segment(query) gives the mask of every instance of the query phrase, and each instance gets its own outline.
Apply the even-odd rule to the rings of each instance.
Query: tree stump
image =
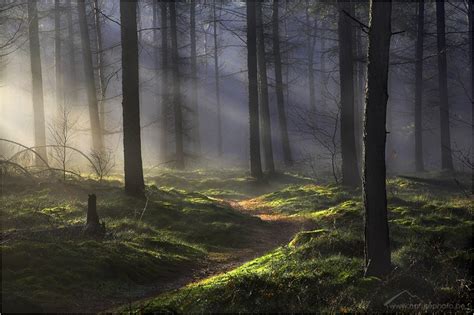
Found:
[[[89,235],[102,236],[105,234],[105,224],[99,222],[99,217],[97,212],[96,199],[97,199],[95,194],[92,194],[88,196],[88,204],[86,224],[84,228],[84,233]]]

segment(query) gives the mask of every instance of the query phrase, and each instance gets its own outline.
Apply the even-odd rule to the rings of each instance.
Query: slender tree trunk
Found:
[[[250,145],[250,170],[251,176],[261,180],[263,176],[261,165],[260,148],[259,117],[258,90],[257,67],[257,53],[256,10],[256,3],[251,0],[246,1],[247,9],[247,50],[248,54],[247,58],[248,68],[249,94],[249,109],[250,127],[249,131]]]
[[[469,55],[471,63],[471,148],[474,148],[474,0],[469,0],[468,5],[469,30],[470,34],[469,39]],[[471,164],[471,194],[474,194],[474,149],[472,149],[470,158]]]
[[[125,0],[120,0],[120,7],[121,34],[122,52],[122,89],[123,99],[122,103],[123,113],[123,135],[124,157],[125,190],[128,194],[138,196],[142,195],[144,191],[144,184],[142,164],[141,145],[141,139],[139,95],[139,72],[138,49],[137,31],[136,8],[137,1]]]
[[[106,87],[106,83],[104,66],[103,53],[103,44],[101,24],[99,11],[100,11],[98,0],[94,0],[93,4],[94,6],[94,21],[96,33],[97,60],[97,68],[99,80],[99,93],[100,97],[99,104],[99,111],[100,125],[102,130],[106,129],[105,128],[105,109]]]
[[[46,142],[45,121],[43,93],[42,68],[41,65],[40,48],[38,26],[37,0],[32,0],[27,2],[28,6],[28,19],[29,23],[28,28],[29,40],[30,58],[32,81],[32,99],[34,119],[34,132],[35,146],[37,146],[36,152],[47,162]],[[40,158],[36,157],[35,163],[38,167],[44,165]]]
[[[316,102],[315,89],[314,66],[314,49],[315,41],[314,36],[316,35],[317,25],[316,20],[314,23],[314,27],[311,23],[310,14],[309,15],[310,4],[309,0],[306,0],[306,26],[307,40],[308,76],[309,94],[309,98],[310,108],[311,112],[316,113]]]
[[[259,91],[260,99],[259,97],[261,121],[261,136],[265,162],[265,170],[271,174],[275,172],[271,134],[271,124],[268,95],[268,88],[267,71],[265,53],[265,40],[262,7],[262,1],[256,1],[257,37],[257,55],[259,87]]]
[[[168,48],[168,3],[166,2],[160,2],[161,16],[161,69],[162,73],[161,80],[161,121],[160,144],[160,154],[162,162],[166,162],[167,158],[167,144],[168,120],[169,96],[168,88],[169,83],[168,80],[169,68],[168,61],[169,63]]]
[[[366,95],[364,139],[364,166],[363,193],[365,208],[365,248],[366,276],[382,276],[390,271],[391,265],[388,222],[387,216],[386,179],[385,154],[386,136],[386,115],[388,96],[387,88],[388,83],[389,59],[391,32],[391,1],[382,1],[370,0],[370,13],[369,45],[368,60],[368,79]]]
[[[285,166],[291,166],[293,162],[292,154],[289,140],[285,107],[284,100],[284,95],[283,91],[284,87],[282,77],[282,67],[280,45],[279,20],[279,0],[274,0],[273,3],[272,22],[273,32],[273,54],[275,65],[275,79],[276,87],[277,107],[279,119],[280,135],[282,146]]]
[[[445,11],[444,0],[436,0],[437,31],[438,64],[439,94],[440,92],[440,127],[441,149],[441,165],[442,169],[452,170],[454,169],[453,165],[451,149],[450,131],[449,108],[447,78],[447,57],[446,50],[445,27]]]
[[[194,122],[193,131],[194,148],[197,155],[201,155],[200,133],[198,95],[197,67],[197,59],[196,36],[196,25],[195,16],[196,4],[195,0],[191,0],[190,7],[190,32],[191,54],[191,95],[191,106],[194,113],[193,118]]]
[[[66,105],[64,103],[62,71],[61,50],[61,27],[60,23],[61,15],[60,0],[55,0],[55,12],[54,16],[55,26],[55,73],[56,105],[57,107]]]
[[[354,117],[354,74],[353,51],[351,24],[348,14],[354,10],[350,7],[354,4],[343,0],[338,0],[339,10],[338,31],[339,37],[339,57],[341,108],[340,124],[342,163],[342,183],[347,186],[356,187],[360,185],[360,176],[357,162],[355,140]]]
[[[354,76],[355,94],[354,93],[355,101],[355,113],[354,111],[355,119],[355,135],[356,155],[359,169],[362,169],[362,165],[363,161],[362,157],[363,137],[363,113],[364,101],[363,97],[364,91],[363,68],[362,55],[363,57],[361,29],[357,26],[353,35],[355,39],[354,42],[356,48],[355,57],[355,72]]]
[[[474,89],[474,0],[469,0],[469,27],[470,35],[469,40],[470,46],[471,78],[471,148],[474,148]],[[471,162],[471,194],[474,194],[474,149],[471,152],[470,160]]]
[[[218,55],[217,27],[216,3],[216,0],[213,0],[213,28],[214,50],[214,61],[215,83],[216,96],[217,114],[217,122],[218,150],[218,155],[221,156],[223,151],[222,140],[222,132],[221,111],[220,88],[219,62]]]
[[[417,172],[421,172],[424,171],[423,155],[422,128],[422,109],[423,77],[423,56],[424,34],[424,0],[419,0],[418,8],[417,25],[416,55],[415,76],[415,126],[415,167]]]
[[[159,13],[159,7],[160,3],[157,1],[153,1],[152,3],[153,19],[152,23],[154,28],[153,33],[153,64],[155,76],[155,80],[154,84],[159,87],[159,77],[160,73],[158,69],[160,68],[160,55],[158,43],[159,39],[158,33],[160,28],[158,15]],[[155,92],[154,101],[157,108],[160,108],[159,98]],[[162,163],[166,159],[161,157],[161,149],[160,152],[159,159]],[[159,125],[159,137],[161,134],[161,125]]]
[[[327,22],[323,22],[320,30],[321,38],[321,43],[320,64],[320,69],[321,67],[320,76],[320,81],[321,107],[326,110],[326,88],[327,84],[326,65],[326,40],[325,38],[326,34]]]
[[[66,11],[67,19],[68,39],[67,37],[68,55],[69,70],[68,77],[68,92],[69,90],[68,96],[72,104],[77,104],[77,86],[76,63],[75,55],[74,34],[75,34],[73,26],[72,7],[71,0],[67,0],[67,9]]]
[[[176,2],[169,2],[170,14],[171,40],[172,52],[171,56],[172,62],[173,86],[173,104],[175,124],[175,134],[176,162],[175,166],[179,169],[184,169],[185,165],[184,165],[183,130],[183,125],[182,110],[180,92],[179,56],[177,37],[176,10]]]
[[[94,72],[93,68],[91,48],[90,47],[90,41],[88,25],[86,15],[85,0],[78,0],[77,2],[78,8],[79,22],[83,55],[84,71],[86,82],[86,90],[88,101],[89,115],[91,127],[92,139],[92,144],[93,150],[98,152],[103,151],[103,143],[102,132],[100,127],[100,123],[98,105]]]

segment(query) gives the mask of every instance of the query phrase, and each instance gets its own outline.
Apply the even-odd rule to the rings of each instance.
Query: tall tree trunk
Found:
[[[250,158],[250,170],[251,176],[261,180],[263,175],[261,166],[260,147],[259,118],[258,90],[257,67],[257,56],[256,7],[256,3],[251,0],[246,0],[247,22],[247,50],[248,54],[247,58],[248,70],[249,92],[249,118]]]
[[[356,187],[360,185],[360,176],[357,162],[355,140],[354,117],[354,74],[353,51],[352,34],[350,18],[348,16],[353,10],[352,8],[353,4],[344,0],[338,0],[339,10],[338,28],[339,40],[339,59],[341,107],[340,124],[342,163],[342,183],[347,186]]]
[[[447,78],[447,57],[446,50],[445,27],[445,11],[444,0],[436,0],[437,31],[438,66],[439,91],[440,95],[440,123],[441,157],[441,169],[454,170],[451,149],[450,131],[449,108]]]
[[[326,65],[326,38],[325,40],[327,24],[325,20],[322,24],[320,31],[321,38],[321,42],[320,65],[320,79],[319,77],[320,86],[321,102],[320,104],[323,109],[326,109],[326,95],[327,97],[326,88],[327,84]]]
[[[123,113],[123,135],[124,157],[125,190],[128,194],[141,196],[144,191],[144,184],[142,164],[141,145],[141,139],[139,95],[139,72],[138,49],[137,31],[136,8],[136,1],[126,0],[120,0],[120,7],[121,34],[122,52],[122,89],[123,99],[122,103]]]
[[[213,0],[213,29],[214,51],[214,61],[215,83],[216,96],[217,116],[217,122],[218,150],[218,155],[221,156],[223,151],[222,140],[222,132],[221,111],[220,88],[219,62],[218,55],[217,27],[216,3],[216,0]]]
[[[36,152],[47,162],[46,142],[45,121],[43,91],[42,70],[41,63],[39,37],[38,27],[37,0],[27,1],[28,7],[28,17],[29,23],[28,27],[30,56],[32,83],[32,99],[34,119],[34,132],[35,146],[37,147]],[[40,158],[36,157],[35,163],[38,167],[44,165]]]
[[[380,276],[389,272],[391,268],[391,259],[387,213],[386,182],[385,152],[386,138],[386,116],[388,96],[387,88],[388,83],[389,59],[391,32],[391,1],[382,1],[370,0],[370,9],[369,49],[368,56],[368,79],[366,95],[364,139],[364,166],[363,193],[365,208],[365,248],[366,276]]]
[[[176,2],[169,2],[170,14],[171,41],[172,51],[171,55],[172,63],[173,85],[173,103],[175,127],[175,138],[176,168],[181,169],[185,168],[184,162],[183,125],[182,110],[180,92],[180,85],[179,62],[179,55],[177,37],[176,10]]]
[[[191,54],[191,78],[192,82],[191,87],[191,106],[194,114],[193,117],[194,124],[193,125],[193,136],[194,148],[197,155],[200,155],[201,151],[200,136],[199,111],[198,104],[198,92],[197,69],[197,59],[196,36],[196,25],[195,16],[196,4],[195,0],[191,0],[190,7],[190,32]]]
[[[424,34],[424,0],[419,0],[418,8],[417,23],[416,55],[415,76],[415,120],[414,124],[415,130],[415,167],[417,172],[421,172],[424,171],[423,155],[422,128],[422,105],[423,83],[423,56]]]
[[[160,2],[161,16],[161,69],[162,73],[161,80],[161,121],[160,144],[160,154],[162,162],[166,162],[167,158],[167,152],[168,112],[169,104],[168,79],[169,69],[168,60],[169,62],[168,49],[168,3],[166,2]]]
[[[105,128],[105,108],[106,88],[106,84],[104,64],[103,57],[103,44],[101,24],[100,17],[100,9],[99,5],[98,0],[94,0],[93,4],[94,6],[94,20],[96,35],[97,59],[97,68],[99,80],[99,93],[100,97],[99,104],[99,111],[100,125],[102,130],[106,129]]]
[[[273,54],[275,65],[275,76],[277,107],[279,119],[280,135],[282,146],[284,160],[285,166],[291,166],[293,162],[292,154],[289,140],[285,107],[284,100],[284,95],[283,91],[284,87],[282,77],[282,67],[280,45],[279,20],[279,0],[274,0],[273,3],[272,22],[273,32]]]
[[[76,66],[75,55],[74,34],[75,34],[73,26],[72,7],[71,0],[67,0],[66,4],[67,8],[66,13],[67,21],[68,39],[67,37],[68,55],[69,70],[68,77],[68,97],[70,98],[70,102],[75,105],[77,102],[77,83]]]
[[[355,111],[354,113],[355,117],[354,122],[355,120],[355,135],[356,153],[358,165],[359,169],[362,169],[362,164],[363,130],[363,118],[364,96],[364,92],[363,63],[363,58],[362,39],[360,27],[356,27],[353,35],[355,39],[354,44],[356,48],[355,55],[355,72],[354,76],[355,88]]]
[[[471,147],[474,148],[473,138],[474,132],[474,0],[469,0],[469,27],[470,35],[469,40],[470,46],[471,78],[471,138]],[[471,150],[471,158],[470,156],[471,164],[471,194],[474,194],[474,160],[473,156],[474,156],[473,150]]]
[[[60,23],[61,15],[60,0],[55,0],[55,11],[54,15],[55,29],[55,81],[56,79],[55,86],[56,106],[58,107],[66,105],[64,103],[63,87],[62,74],[61,48],[61,27]]]
[[[308,0],[306,2],[306,18],[307,48],[308,76],[309,94],[309,98],[310,108],[311,112],[316,113],[316,102],[315,89],[314,66],[314,49],[315,41],[314,37],[316,34],[317,24],[316,20],[312,26],[309,12],[310,6],[310,1]]]
[[[256,4],[257,36],[257,55],[259,87],[259,92],[260,98],[259,98],[261,121],[261,133],[262,144],[264,152],[265,168],[266,171],[271,174],[275,172],[271,134],[271,124],[268,95],[268,88],[267,71],[265,53],[265,40],[262,7],[262,1],[257,1]]]
[[[78,0],[77,3],[78,7],[79,23],[80,28],[82,49],[83,55],[84,71],[86,83],[86,90],[88,101],[89,115],[91,127],[92,139],[92,144],[93,150],[98,152],[103,151],[103,142],[102,131],[100,127],[100,123],[98,105],[94,72],[93,67],[89,33],[85,4],[85,0]]]

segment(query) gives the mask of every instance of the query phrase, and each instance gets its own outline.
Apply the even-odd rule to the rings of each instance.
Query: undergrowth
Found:
[[[389,220],[391,240],[393,271],[386,278],[364,277],[363,230],[363,204],[358,192],[346,191],[334,186],[320,186],[314,185],[294,186],[250,200],[246,206],[253,206],[257,212],[266,210],[296,218],[303,217],[313,220],[316,226],[314,230],[301,232],[286,246],[277,249],[230,272],[191,284],[183,288],[135,305],[136,310],[147,312],[323,312],[411,311],[472,311],[470,295],[472,286],[472,200],[465,196],[458,185],[438,179],[395,178],[388,180]]]

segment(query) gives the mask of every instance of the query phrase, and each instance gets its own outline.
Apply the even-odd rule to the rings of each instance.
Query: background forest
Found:
[[[2,265],[2,312],[49,312],[147,311],[167,312],[259,312],[454,311],[471,312],[472,283],[473,107],[473,0],[445,1],[299,1],[0,0],[0,193]]]

